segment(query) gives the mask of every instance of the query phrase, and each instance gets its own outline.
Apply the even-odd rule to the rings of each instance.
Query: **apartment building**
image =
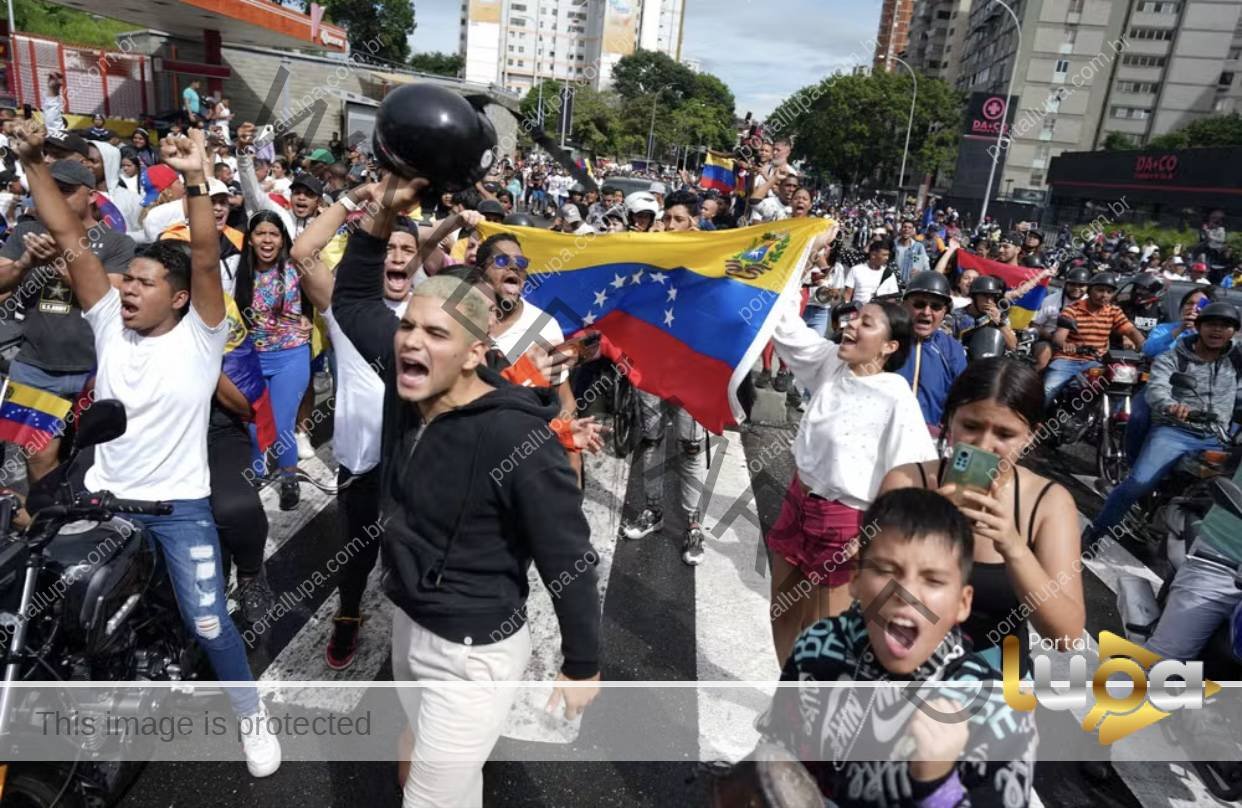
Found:
[[[599,89],[610,85],[612,70],[620,59],[640,49],[662,51],[678,61],[681,57],[686,0],[462,0],[460,51],[465,59],[466,81],[498,85],[520,93],[547,79],[587,84]]]
[[[951,84],[956,83],[958,68],[961,62],[963,46],[966,37],[971,0],[928,0],[921,2],[916,1],[912,8],[907,47],[903,57],[917,73],[941,79]]]
[[[1021,26],[1020,33],[999,0],[974,0],[970,7],[955,82],[960,90],[1002,95],[1011,82],[1017,100],[1011,139],[1001,151],[1004,164],[994,191],[1032,200],[1043,194],[1050,158],[1063,152],[1097,149],[1111,133],[1121,133],[1140,146],[1155,136],[1178,129],[1198,118],[1242,109],[1242,0],[1015,0],[1009,3]],[[920,6],[941,4],[920,0]]]
[[[896,66],[892,61],[892,57],[901,55],[906,49],[912,12],[916,0],[883,0],[874,53],[873,67],[878,70],[891,70]]]

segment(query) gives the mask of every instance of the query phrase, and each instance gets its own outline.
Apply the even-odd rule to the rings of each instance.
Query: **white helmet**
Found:
[[[631,219],[638,213],[645,212],[649,212],[655,217],[660,216],[660,206],[653,193],[640,191],[630,194],[625,201],[625,206]]]

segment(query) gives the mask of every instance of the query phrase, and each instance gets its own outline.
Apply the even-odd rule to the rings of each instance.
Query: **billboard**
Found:
[[[470,0],[469,9],[469,18],[470,22],[491,23],[501,23],[501,5],[500,0]]]
[[[605,15],[603,31],[602,52],[606,54],[628,55],[635,51],[637,44],[638,0],[606,0]]]
[[[1007,135],[1012,127],[1019,97],[1011,96],[1007,105],[1004,95],[992,93],[971,93],[962,136],[996,139],[1004,118],[1005,131]]]

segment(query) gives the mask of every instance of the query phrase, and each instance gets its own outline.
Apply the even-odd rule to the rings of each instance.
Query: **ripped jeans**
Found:
[[[253,682],[253,678],[240,635],[228,613],[217,532],[209,500],[204,498],[192,500],[172,500],[173,513],[167,516],[136,515],[129,518],[142,522],[154,536],[161,550],[183,620],[188,630],[205,652],[219,681]],[[225,689],[238,716],[251,715],[259,710],[258,691],[253,687]]]

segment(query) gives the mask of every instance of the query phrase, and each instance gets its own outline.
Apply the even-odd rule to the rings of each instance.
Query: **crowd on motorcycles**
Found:
[[[482,221],[535,228],[546,211],[560,233],[705,231],[821,214],[837,222],[811,248],[800,293],[783,302],[763,363],[747,384],[783,393],[802,415],[792,449],[796,472],[765,540],[770,553],[773,648],[786,680],[999,679],[1004,638],[1017,635],[1029,671],[1028,627],[1066,648],[1085,631],[1080,553],[1118,525],[1186,454],[1230,451],[1242,372],[1234,340],[1241,321],[1196,260],[1107,237],[1075,257],[1026,224],[1001,234],[987,222],[971,234],[954,210],[896,210],[868,200],[827,202],[800,181],[787,140],[762,141],[736,195],[702,192],[684,172],[633,192],[604,175],[597,191],[519,161],[478,172],[488,130],[431,87],[407,88],[424,96],[407,113],[452,121],[452,136],[422,144],[441,156],[441,177],[410,179],[378,166],[364,143],[274,157],[274,143],[253,123],[213,130],[200,120],[156,139],[140,128],[124,149],[101,127],[79,133],[4,116],[13,223],[0,254],[0,287],[21,303],[23,340],[9,379],[76,402],[91,387],[100,414],[81,422],[78,435],[25,453],[29,496],[13,516],[27,537],[10,564],[28,577],[5,673],[10,682],[42,664],[65,678],[189,679],[193,645],[219,681],[253,680],[238,626],[261,622],[273,606],[262,555],[268,529],[258,487],[276,486],[281,510],[298,509],[311,447],[306,415],[331,389],[341,546],[385,524],[338,572],[340,604],[323,657],[328,669],[348,670],[365,635],[361,604],[369,573],[382,553],[385,593],[393,603],[393,677],[407,682],[520,680],[532,650],[523,621],[530,563],[545,580],[569,580],[554,599],[564,662],[552,702],[573,719],[592,703],[600,675],[600,606],[594,572],[578,568],[593,552],[581,501],[582,453],[602,450],[601,423],[579,415],[570,370],[599,356],[622,363],[623,350],[597,334],[567,336],[523,294],[530,265],[519,234],[480,235]],[[1007,738],[989,751],[981,726],[943,726],[918,711],[905,728],[909,753],[886,762],[878,791],[872,763],[849,759],[859,737],[836,739],[826,704],[810,698],[774,702],[765,740],[801,760],[837,805],[1026,804],[1036,738],[1030,717],[1013,713]],[[120,631],[47,657],[48,615],[29,608],[48,579],[89,548],[57,539],[71,520],[129,518],[158,548],[166,592],[149,597],[167,616],[156,644],[150,627]],[[408,805],[481,805],[482,768],[514,699],[513,688],[430,690],[411,703],[400,776]],[[679,406],[639,390],[643,508],[622,518],[621,537],[636,541],[677,527],[686,565],[703,564],[706,430]],[[1237,529],[1206,530],[1177,572],[1147,645],[1165,658],[1193,659],[1242,599],[1231,578],[1242,563]],[[1105,510],[1083,535],[1069,491],[1021,464],[1060,409],[1080,418],[1057,439],[1080,439],[1083,391],[1104,388],[1106,432],[1122,424]],[[250,773],[267,777],[280,767],[282,750],[255,688],[230,687]],[[1006,266],[1035,268],[1054,285],[1028,329],[1014,329],[1008,310],[1023,291],[963,265],[966,251]],[[486,473],[540,428],[555,434],[498,481]],[[997,458],[986,485],[966,485],[956,460]],[[1184,269],[1195,282],[1170,320],[1160,304]],[[678,476],[676,504],[665,505],[664,472]],[[895,580],[914,600],[881,599]]]

